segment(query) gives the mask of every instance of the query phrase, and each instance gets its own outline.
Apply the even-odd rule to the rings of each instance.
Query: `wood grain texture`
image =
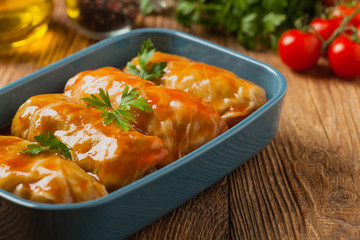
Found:
[[[261,152],[213,186],[175,210],[128,238],[133,239],[360,239],[360,83],[360,79],[342,80],[333,75],[325,59],[321,59],[319,65],[312,69],[303,73],[293,72],[283,65],[276,54],[270,51],[257,52],[243,50],[234,37],[223,33],[209,31],[200,27],[185,28],[174,21],[172,17],[160,16],[151,16],[137,19],[137,27],[154,27],[174,29],[190,33],[252,57],[273,66],[282,72],[288,81],[288,91],[283,108],[278,133],[273,141]],[[0,88],[5,85],[94,43],[95,42],[75,32],[66,18],[64,10],[64,1],[57,0],[55,13],[47,34],[40,40],[21,48],[0,53]]]

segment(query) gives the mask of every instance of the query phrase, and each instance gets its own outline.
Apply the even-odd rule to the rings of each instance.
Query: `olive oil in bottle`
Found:
[[[17,47],[24,45],[42,36],[46,31],[53,12],[53,4],[52,0],[0,0],[0,49],[5,49]]]

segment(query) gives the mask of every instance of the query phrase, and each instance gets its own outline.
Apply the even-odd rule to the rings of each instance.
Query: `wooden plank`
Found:
[[[229,239],[229,226],[228,191],[228,182],[226,177],[212,186],[208,189],[173,211],[137,233],[128,238],[128,240],[143,239]]]

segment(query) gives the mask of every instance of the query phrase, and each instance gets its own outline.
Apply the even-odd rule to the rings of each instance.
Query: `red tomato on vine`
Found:
[[[346,78],[354,78],[360,75],[360,43],[359,38],[351,39],[352,37],[341,34],[332,42],[327,50],[327,54],[330,65],[335,74],[341,77]]]
[[[342,3],[336,6],[336,8],[331,14],[333,17],[338,18],[343,18],[345,14],[345,16],[350,16],[359,6],[360,8],[360,2],[358,2],[354,4],[346,3]],[[358,12],[350,22],[349,25],[352,25],[356,27],[359,25],[360,25],[360,12]]]
[[[337,17],[329,19],[326,19],[318,17],[316,18],[315,18],[310,22],[310,26],[312,26],[314,30],[318,32],[325,41],[329,39],[330,37],[334,32],[340,25],[342,21],[342,18]]]
[[[294,70],[303,71],[309,69],[314,66],[317,62],[321,54],[321,48],[322,44],[320,40],[315,33],[309,32],[307,33],[297,29],[292,29],[285,32],[280,38],[278,44],[278,50],[280,57],[284,63]]]

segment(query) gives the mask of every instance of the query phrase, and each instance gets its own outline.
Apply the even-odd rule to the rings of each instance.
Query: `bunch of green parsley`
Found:
[[[175,14],[177,21],[186,26],[197,24],[205,25],[213,29],[217,29],[224,30],[232,34],[236,34],[239,43],[246,48],[250,49],[254,49],[260,46],[268,48],[276,49],[278,39],[281,34],[286,30],[294,27],[295,21],[305,15],[312,17],[320,7],[319,1],[313,0],[178,0],[177,7]]]

